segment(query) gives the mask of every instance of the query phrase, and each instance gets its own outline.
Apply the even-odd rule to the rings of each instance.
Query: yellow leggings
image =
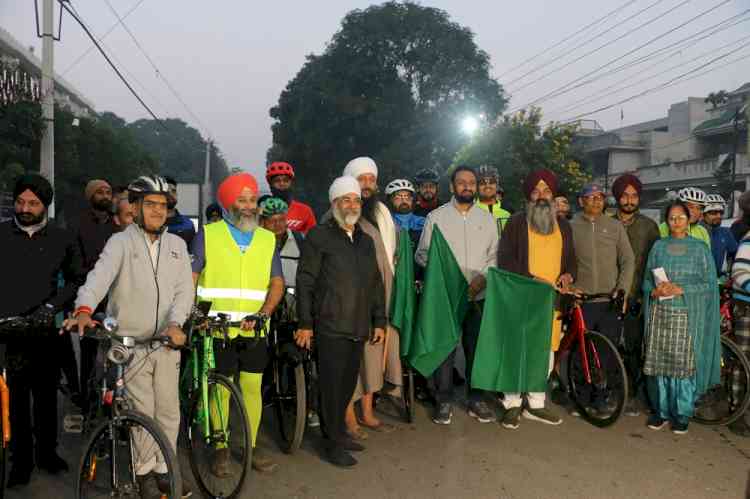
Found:
[[[252,446],[255,447],[257,435],[260,424],[262,413],[262,396],[261,391],[262,377],[262,373],[239,372],[239,384],[249,421],[251,433]],[[211,420],[214,422],[221,422],[223,429],[227,427],[228,420],[230,391],[220,386],[215,385],[216,393],[211,393]],[[214,403],[218,398],[218,404]]]

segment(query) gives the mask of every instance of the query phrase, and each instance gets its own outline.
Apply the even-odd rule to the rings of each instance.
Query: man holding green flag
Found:
[[[492,422],[496,417],[483,398],[483,391],[471,387],[472,369],[482,315],[487,271],[495,262],[499,238],[492,215],[473,204],[477,191],[477,174],[471,167],[459,166],[453,170],[451,178],[452,200],[428,215],[415,257],[417,264],[426,268],[425,283],[416,327],[409,350],[408,360],[413,367],[426,377],[432,375],[437,403],[433,421],[437,424],[449,425],[452,417],[453,373],[456,348],[461,339],[466,357],[466,380],[469,387],[468,402],[468,414],[482,423]]]
[[[558,185],[557,177],[551,170],[541,169],[528,174],[523,185],[527,200],[526,211],[512,216],[505,229],[498,256],[498,267],[506,272],[496,278],[504,282],[490,289],[504,296],[500,301],[501,307],[518,310],[523,306],[523,313],[514,323],[511,312],[497,321],[488,321],[482,328],[483,353],[488,355],[492,350],[483,346],[487,336],[484,332],[505,335],[504,341],[499,342],[505,349],[499,359],[506,359],[490,379],[498,384],[489,387],[505,393],[503,404],[505,409],[502,424],[506,429],[518,429],[520,417],[552,425],[559,425],[563,420],[545,408],[546,379],[554,364],[554,353],[559,345],[561,333],[561,321],[554,307],[554,288],[566,288],[573,282],[577,269],[572,230],[566,219],[557,217],[554,200]],[[527,392],[527,408],[522,410],[522,392]],[[503,327],[497,327],[501,319]],[[483,369],[482,374],[491,375]]]

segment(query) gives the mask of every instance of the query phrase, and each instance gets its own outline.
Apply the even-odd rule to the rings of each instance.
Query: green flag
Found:
[[[424,287],[421,297],[417,322],[408,351],[407,359],[412,367],[426,377],[431,375],[456,347],[461,337],[461,327],[469,306],[467,296],[468,284],[448,244],[437,226],[434,226],[428,256]]]
[[[508,393],[541,392],[546,391],[548,374],[555,292],[553,287],[545,283],[516,274],[493,268],[488,273],[484,311],[473,366],[471,383],[474,388]]]
[[[394,287],[391,298],[390,309],[391,324],[399,330],[401,354],[402,358],[407,356],[409,349],[416,317],[416,294],[414,276],[414,266],[413,247],[407,229],[402,229],[399,235],[399,240],[394,280]]]

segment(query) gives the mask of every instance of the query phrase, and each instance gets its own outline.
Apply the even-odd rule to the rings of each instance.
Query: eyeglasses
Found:
[[[157,209],[166,210],[168,206],[169,205],[165,202],[161,202],[148,200],[144,200],[146,201],[143,201],[143,207],[149,209]]]
[[[668,219],[669,222],[674,222],[672,223],[678,222],[685,221],[689,218],[685,215],[673,215],[675,216],[670,216]]]

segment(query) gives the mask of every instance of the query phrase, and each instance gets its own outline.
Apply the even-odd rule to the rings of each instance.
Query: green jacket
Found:
[[[479,207],[485,211],[491,213],[497,222],[498,226],[498,234],[501,234],[511,216],[510,212],[502,208],[501,202],[490,204],[492,205],[485,204],[478,200],[474,203]]]
[[[650,251],[654,243],[660,239],[660,232],[658,226],[655,221],[637,212],[629,224],[624,224],[635,260],[634,276],[629,296],[637,299],[641,297],[642,293],[643,272]],[[616,214],[613,218],[620,220]]]
[[[710,250],[711,247],[711,241],[710,236],[707,231],[702,225],[698,224],[691,224],[689,231],[689,235],[702,241],[706,243]],[[665,238],[669,236],[669,230],[668,226],[666,222],[662,222],[659,226],[659,229],[661,238]]]

